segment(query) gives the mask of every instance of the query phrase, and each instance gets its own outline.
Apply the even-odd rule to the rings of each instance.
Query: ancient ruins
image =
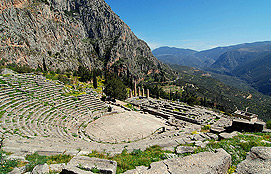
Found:
[[[185,153],[194,149],[188,149],[182,146],[188,144],[194,144],[198,147],[205,147],[211,139],[216,140],[224,136],[234,136],[236,135],[225,133],[234,131],[238,122],[242,121],[242,127],[249,127],[249,129],[255,129],[251,125],[257,126],[257,131],[263,131],[265,124],[258,120],[256,122],[242,119],[242,120],[227,116],[220,112],[216,112],[211,109],[198,106],[189,106],[184,103],[150,98],[149,95],[149,90],[144,91],[135,85],[135,90],[133,95],[124,102],[118,101],[115,103],[105,103],[96,97],[96,93],[86,87],[79,96],[69,95],[74,89],[66,86],[59,81],[49,80],[42,76],[30,73],[26,74],[19,74],[6,70],[0,77],[1,82],[0,89],[0,106],[2,115],[0,119],[0,132],[3,139],[3,145],[2,149],[13,153],[10,158],[19,159],[24,159],[25,154],[31,154],[36,152],[42,155],[68,154],[78,156],[90,153],[94,150],[115,154],[121,153],[126,148],[130,153],[135,149],[139,149],[144,150],[148,147],[155,145],[163,146],[163,149],[178,153]],[[209,132],[200,132],[203,126],[211,127]],[[128,103],[132,104],[135,110],[132,110],[125,105]],[[71,166],[64,170],[69,170],[73,167]],[[168,158],[172,158],[169,154]],[[111,111],[108,111],[109,106]]]

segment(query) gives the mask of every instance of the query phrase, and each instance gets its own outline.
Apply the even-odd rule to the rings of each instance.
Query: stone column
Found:
[[[136,80],[134,83],[134,97],[137,97],[137,91],[136,84]]]
[[[132,98],[133,94],[132,96],[132,89],[130,89],[129,92],[129,98]]]
[[[138,86],[138,96],[141,96],[140,86],[139,88]]]
[[[142,97],[144,97],[144,86],[142,89]]]
[[[149,98],[149,89],[147,89],[147,98]]]

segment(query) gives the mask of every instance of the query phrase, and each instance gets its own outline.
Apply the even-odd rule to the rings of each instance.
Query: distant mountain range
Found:
[[[197,51],[189,49],[183,49],[171,47],[160,47],[160,48],[153,50],[153,53],[156,58],[161,61],[168,64],[175,64],[188,66],[197,67],[203,62],[194,54],[198,53]]]
[[[223,47],[219,47],[211,49],[198,52],[194,50],[177,48],[163,47],[153,50],[153,54],[161,61],[165,63],[196,67],[206,71],[227,75],[234,76],[246,81],[250,85],[257,90],[267,95],[271,95],[271,41],[266,41],[262,42],[247,43]]]

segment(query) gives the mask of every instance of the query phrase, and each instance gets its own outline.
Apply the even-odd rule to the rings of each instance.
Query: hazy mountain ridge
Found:
[[[160,48],[153,50],[153,53],[158,59],[159,60],[165,63],[172,64],[178,64],[188,66],[197,66],[203,62],[198,58],[194,55],[198,52],[197,51],[189,49],[182,49],[171,47],[160,47]]]
[[[167,56],[171,55],[174,55],[176,60],[176,61],[170,59],[166,59],[173,64],[178,64],[178,59],[183,60],[189,59],[189,57],[193,57],[194,58],[189,61],[193,61],[195,59],[199,60],[200,63],[196,64],[195,68],[196,67],[202,68],[211,66],[213,64],[217,64],[222,60],[219,60],[220,56],[225,56],[224,54],[227,52],[238,52],[243,55],[249,55],[249,53],[253,54],[254,53],[258,55],[259,55],[266,52],[271,51],[271,41],[263,41],[265,42],[261,42],[247,43],[235,45],[223,47],[217,47],[212,49],[200,51],[190,50],[192,49],[186,49],[171,47],[161,47],[153,50],[153,54],[160,60],[163,61],[164,57],[162,56],[167,55]],[[181,64],[179,65],[190,66],[186,64],[185,64]]]
[[[167,52],[167,60],[166,62],[163,55],[159,54],[157,57],[158,59],[166,63],[186,65],[187,66],[191,66],[183,63],[185,59],[190,59],[191,56],[195,57],[202,63],[198,64],[194,61],[192,66],[207,71],[226,75],[235,76],[244,80],[254,88],[262,93],[270,95],[271,93],[271,87],[270,80],[271,74],[269,73],[271,66],[269,62],[267,61],[269,56],[266,55],[271,54],[271,41],[267,41],[263,42],[259,42],[241,44],[225,47],[218,47],[213,49],[197,52],[192,52],[189,56],[185,55],[181,55],[178,58],[175,53],[175,59],[169,59],[172,58],[168,55],[173,55],[173,53]],[[159,52],[160,48],[153,51],[154,53]],[[178,61],[182,59],[182,62]],[[169,48],[167,51],[170,51]],[[164,55],[166,54],[164,51]]]

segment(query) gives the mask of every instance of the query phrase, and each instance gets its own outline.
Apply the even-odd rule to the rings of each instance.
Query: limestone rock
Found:
[[[145,42],[137,38],[128,25],[121,20],[118,15],[114,13],[108,4],[103,0],[41,0],[37,2],[36,0],[19,0],[13,3],[13,0],[6,0],[0,7],[1,14],[0,19],[1,23],[0,30],[0,52],[1,58],[7,59],[9,63],[26,64],[34,68],[40,68],[44,70],[56,69],[65,70],[69,69],[74,70],[81,64],[90,68],[107,68],[112,69],[115,67],[118,72],[124,74],[130,73],[135,76],[142,77],[143,75],[159,73],[162,70],[169,70],[169,67],[158,61],[153,55],[151,50]]]
[[[16,166],[12,171],[7,174],[21,174],[23,172],[20,172],[20,171]]]
[[[190,174],[197,174],[195,173],[205,174],[209,173],[216,174],[226,174],[229,167],[230,167],[231,163],[231,157],[226,151],[222,149],[218,149],[215,153],[211,152],[204,152],[188,156],[181,158],[175,158],[162,161],[158,162],[152,163],[149,168],[139,168],[141,169],[136,168],[136,169],[125,172],[125,174],[148,174],[159,173],[168,174],[166,173],[177,174],[181,173]]]
[[[25,166],[19,168],[15,167],[11,172],[8,173],[11,174],[21,174],[25,172],[26,168]]]
[[[71,161],[66,165],[70,166],[74,166],[76,167],[80,166],[86,169],[90,169],[89,170],[93,168],[97,168],[97,169],[111,173],[116,173],[117,163],[114,161],[103,159],[96,158],[92,158],[85,156],[76,156],[71,159]]]
[[[262,140],[261,141],[262,143],[271,144],[271,142],[270,141]]]
[[[246,160],[243,161],[237,166],[236,173],[241,174],[247,174],[251,173],[256,174],[270,174],[271,172],[271,147],[252,147],[251,151],[247,154]]]
[[[216,133],[221,133],[225,131],[225,128],[221,127],[211,127],[211,132]]]
[[[178,146],[176,149],[176,153],[180,154],[187,153],[193,153],[196,148],[191,146]]]
[[[48,164],[45,163],[44,165],[39,165],[35,166],[32,172],[32,174],[44,174],[49,173],[49,168]]]
[[[212,133],[207,133],[207,137],[208,135],[211,139],[218,140],[218,136],[216,134]]]
[[[205,138],[202,136],[200,135],[202,134],[194,134],[191,138],[192,140],[199,141],[203,141],[207,138]]]
[[[52,171],[60,172],[65,168],[65,164],[63,163],[61,164],[53,164],[49,165],[49,169]]]
[[[64,169],[59,173],[62,174],[94,174],[92,172],[79,169],[79,168],[74,166],[66,165]]]
[[[240,143],[246,143],[248,142],[244,140],[240,140]]]
[[[146,171],[148,168],[144,166],[139,166],[137,167],[135,168],[137,169],[130,170],[125,172],[125,174],[140,174],[146,172]]]
[[[208,140],[213,139],[211,138],[205,133],[200,133],[200,135],[204,138],[206,139],[204,140]]]
[[[209,142],[210,141],[201,142],[203,141],[196,141],[195,144],[197,147],[205,148]]]
[[[229,139],[235,137],[233,136],[238,136],[238,132],[236,131],[235,131],[231,133],[220,133],[219,136],[221,139]]]
[[[17,160],[26,161],[24,157],[22,156],[20,156],[14,155],[13,154],[7,157],[8,160]]]
[[[184,142],[183,138],[178,138],[174,140],[179,144],[185,144],[185,140]]]

